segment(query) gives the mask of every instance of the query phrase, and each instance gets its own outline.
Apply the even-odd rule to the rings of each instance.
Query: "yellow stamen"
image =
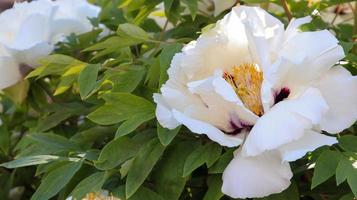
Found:
[[[254,113],[259,116],[263,115],[263,108],[261,100],[261,87],[263,79],[263,74],[255,64],[249,63],[245,63],[238,66],[234,66],[229,72],[224,73],[223,77],[233,88],[242,101],[244,105]]]

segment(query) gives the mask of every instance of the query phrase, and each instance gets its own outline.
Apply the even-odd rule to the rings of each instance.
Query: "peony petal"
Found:
[[[88,26],[80,21],[73,19],[57,19],[52,22],[51,26],[51,41],[49,41],[53,44],[57,44],[55,43],[63,41],[68,36],[72,34],[79,34],[87,32],[91,30],[91,27],[88,28]]]
[[[282,85],[292,88],[296,85],[301,85],[309,83],[309,82],[318,78],[332,67],[332,66],[345,56],[342,47],[338,45],[338,41],[328,30],[322,30],[324,31],[306,32],[298,33],[286,42],[280,52],[280,57],[289,63],[282,63],[281,67],[283,68],[289,65],[289,68],[285,74],[281,74],[284,78]]]
[[[89,19],[90,18],[97,18],[100,12],[101,8],[97,6],[93,5],[89,3],[85,0],[75,0],[77,1],[69,0],[63,0],[59,1],[56,1],[53,3],[57,8],[56,12],[54,16],[54,21],[52,27],[53,42],[55,43],[63,40],[67,36],[73,33],[80,34],[91,31],[93,27]]]
[[[237,146],[241,144],[245,133],[242,133],[235,136],[231,135],[224,134],[224,133],[212,125],[202,121],[191,118],[188,116],[176,110],[173,110],[173,114],[176,120],[187,127],[191,131],[198,134],[205,134],[212,140],[218,143],[223,146],[232,147],[233,147]]]
[[[23,50],[28,49],[34,46],[39,43],[50,40],[49,39],[49,32],[50,34],[49,25],[49,21],[48,16],[46,16],[39,14],[32,14],[23,21],[21,25],[19,30],[16,33],[15,39],[11,45],[9,45],[10,48],[18,50]]]
[[[162,96],[161,94],[154,94],[153,98],[154,98],[155,103],[157,104],[156,111],[156,115],[157,119],[162,126],[169,129],[174,129],[181,124],[174,118],[172,113]]]
[[[250,52],[253,58],[254,62],[257,62],[263,69],[268,70],[273,57],[275,57],[274,54],[280,48],[281,42],[283,39],[284,30],[284,26],[278,19],[271,15],[263,9],[256,7],[238,6],[232,10],[238,15],[245,27],[245,31],[248,41]]]
[[[288,162],[282,162],[278,151],[267,152],[255,157],[245,157],[238,151],[223,173],[223,181],[222,192],[234,198],[250,198],[263,197],[275,193],[279,193],[286,189],[290,184],[290,180],[293,176]]]
[[[45,57],[51,53],[54,48],[54,46],[49,44],[46,42],[40,42],[42,43],[38,43],[31,47],[27,49],[17,50],[19,49],[8,48],[8,50],[12,55],[15,60],[19,63],[24,63],[30,66],[31,67],[35,67],[39,64],[39,60]]]
[[[0,90],[8,87],[15,84],[16,83],[23,78],[21,74],[17,63],[10,57],[4,56],[0,56],[0,74],[2,75],[0,81]]]
[[[330,70],[318,81],[314,84],[321,92],[324,98],[325,98],[330,109],[324,116],[321,123],[321,129],[331,133],[336,133],[340,132],[349,127],[352,126],[357,119],[357,77],[351,75],[351,73],[342,67],[338,66],[340,67],[335,67]]]
[[[300,139],[296,141],[294,141],[285,145],[280,148],[279,149],[282,154],[283,160],[289,162],[295,161],[296,160],[302,157],[308,152],[312,151],[322,146],[327,145],[332,145],[338,142],[336,138],[334,137],[327,136],[317,132],[310,130],[311,131],[306,131],[305,135]]]
[[[242,63],[252,62],[245,33],[244,26],[238,16],[234,12],[230,12],[221,20],[217,22],[215,27],[206,31],[198,38],[196,42],[190,43],[190,47],[182,50],[183,55],[181,59],[183,60],[180,66],[190,81],[195,81],[204,79],[212,75],[218,69],[225,71],[229,69],[233,66],[236,66]]]
[[[272,150],[298,139],[302,137],[307,129],[311,129],[314,125],[318,125],[321,119],[322,115],[326,113],[328,108],[325,101],[318,90],[313,88],[308,88],[302,95],[297,98],[283,101],[273,106],[269,112],[264,114],[256,123],[249,134],[246,140],[242,150],[245,155],[254,156],[258,155],[264,151],[268,150]]]
[[[204,80],[192,82],[188,83],[189,90],[194,94],[197,94],[202,100],[209,110],[209,113],[205,115],[201,119],[205,121],[209,122],[219,128],[228,132],[234,131],[231,124],[233,121],[248,125],[253,125],[259,117],[246,108],[238,97],[233,90],[233,89],[222,77],[219,72],[215,75]]]
[[[311,22],[312,18],[311,16],[305,16],[307,17],[299,18],[293,18],[290,22],[285,31],[285,41],[287,41],[289,40],[297,34],[301,32],[299,28],[301,25],[306,24]]]
[[[27,41],[34,41],[35,37],[39,38],[46,34],[43,30],[48,26],[39,25],[44,19],[48,19],[53,9],[52,1],[48,0],[36,0],[38,1],[28,2],[15,3],[12,9],[8,9],[0,14],[0,24],[3,24],[0,27],[0,42],[8,46],[12,46],[15,40],[22,40],[26,43],[18,42],[18,45],[23,46],[30,46]],[[37,38],[34,43],[38,42]],[[19,31],[22,34],[18,35]],[[28,31],[27,28],[31,28]]]

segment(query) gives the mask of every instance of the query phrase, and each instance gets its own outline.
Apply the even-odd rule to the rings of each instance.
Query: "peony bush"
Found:
[[[280,200],[325,200],[329,199],[348,200],[357,198],[357,134],[356,130],[357,110],[357,20],[356,3],[348,0],[295,1],[227,0],[143,0],[139,1],[121,0],[36,0],[28,2],[16,2],[13,6],[0,14],[0,199],[20,199],[43,200],[52,199],[189,200],[249,199]]]

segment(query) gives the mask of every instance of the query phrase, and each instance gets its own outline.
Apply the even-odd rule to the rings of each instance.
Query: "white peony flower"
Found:
[[[23,76],[21,73],[21,66],[32,67],[36,67],[40,59],[50,54],[53,50],[56,43],[62,40],[66,36],[72,33],[78,34],[90,31],[92,27],[87,17],[97,17],[100,11],[100,8],[90,4],[83,0],[60,0],[56,1],[44,0],[37,0],[37,1],[17,3],[12,8],[5,11],[0,14],[0,78],[0,89],[8,87],[19,81]]]
[[[233,147],[245,142],[235,153],[234,158],[224,172],[222,192],[234,198],[261,197],[280,192],[289,186],[292,173],[288,162],[301,158],[308,152],[322,146],[337,143],[335,138],[321,134],[321,129],[330,133],[337,133],[352,125],[357,118],[357,77],[352,76],[345,68],[333,65],[345,56],[343,50],[334,36],[326,30],[311,32],[300,32],[298,26],[311,21],[310,17],[293,19],[285,30],[282,23],[261,8],[241,6],[235,8],[211,29],[203,33],[198,39],[185,46],[181,52],[175,55],[168,71],[169,79],[161,89],[161,94],[154,94],[154,99],[157,104],[156,114],[161,126],[172,129],[182,124],[195,133],[204,135],[224,146]]]
[[[58,0],[53,2],[53,3],[57,10],[54,16],[56,23],[53,28],[55,33],[58,34],[54,38],[54,42],[57,42],[63,40],[63,38],[73,33],[80,34],[91,31],[93,27],[89,19],[98,17],[101,10],[101,8],[97,6],[88,3],[87,0]]]
[[[120,200],[120,199],[115,197],[108,192],[110,191],[105,190],[101,190],[97,192],[92,192],[85,195],[86,196],[81,199],[82,200]],[[66,199],[67,200],[76,200],[71,196]]]

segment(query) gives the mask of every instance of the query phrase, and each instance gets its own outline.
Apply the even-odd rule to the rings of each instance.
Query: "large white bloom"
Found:
[[[88,18],[97,17],[100,11],[99,7],[90,4],[84,0],[59,0],[55,1],[45,0],[39,0],[28,3],[29,2],[15,3],[13,8],[7,10],[0,14],[0,90],[14,84],[22,78],[21,70],[21,66],[34,67],[38,64],[38,60],[46,56],[52,52],[56,43],[62,40],[66,36],[72,33],[78,34],[90,31],[92,27]]]
[[[181,52],[175,55],[168,71],[169,79],[161,89],[161,94],[155,94],[154,99],[157,104],[156,116],[162,126],[172,129],[182,124],[195,133],[203,134],[222,145],[232,147],[244,143],[235,153],[234,158],[224,172],[222,192],[234,198],[261,197],[280,192],[289,186],[292,173],[288,162],[302,157],[308,152],[322,146],[337,143],[335,138],[321,134],[321,129],[330,133],[337,133],[352,125],[357,118],[357,78],[353,76],[345,69],[334,65],[345,56],[343,50],[334,36],[326,30],[313,32],[300,32],[298,26],[311,21],[310,17],[292,20],[286,30],[280,21],[259,8],[241,6],[235,8],[221,20],[217,22],[216,27],[202,34],[197,40],[185,46]]]

